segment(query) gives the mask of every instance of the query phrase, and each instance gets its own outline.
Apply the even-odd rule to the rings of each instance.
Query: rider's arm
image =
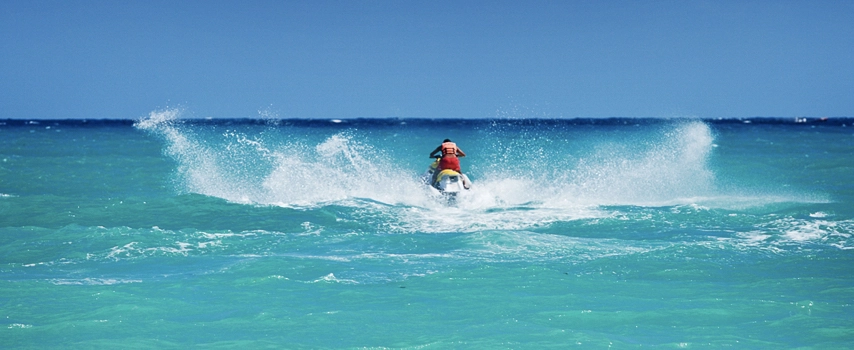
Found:
[[[466,155],[461,149],[457,147],[457,150],[456,155],[459,157],[465,157]]]
[[[435,150],[431,152],[429,157],[432,158],[437,157],[436,153],[442,152],[441,151],[441,144],[440,146],[435,149]]]

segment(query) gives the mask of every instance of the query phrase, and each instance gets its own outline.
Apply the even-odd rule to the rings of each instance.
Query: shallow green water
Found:
[[[816,123],[655,120],[530,121],[492,120],[221,121],[182,121],[166,111],[137,122],[7,122],[0,126],[0,319],[0,338],[8,348],[174,347],[379,348],[649,348],[850,348],[854,343],[852,256],[854,225],[854,130],[844,122]],[[438,140],[452,137],[469,155],[462,164],[476,186],[450,208],[416,180]]]

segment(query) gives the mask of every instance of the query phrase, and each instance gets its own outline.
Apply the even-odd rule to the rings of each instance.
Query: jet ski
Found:
[[[471,188],[471,182],[466,175],[450,169],[445,169],[437,172],[440,158],[436,159],[421,176],[421,180],[435,189],[441,194],[446,196],[451,200],[461,193]]]

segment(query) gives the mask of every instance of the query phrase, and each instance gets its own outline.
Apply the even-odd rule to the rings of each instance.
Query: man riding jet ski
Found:
[[[445,139],[441,145],[431,152],[430,157],[438,159],[430,166],[424,176],[425,183],[429,179],[429,184],[444,194],[454,195],[470,188],[471,184],[467,176],[461,173],[459,157],[464,157],[465,153],[453,142],[449,139]],[[441,158],[437,158],[438,154],[441,154]]]

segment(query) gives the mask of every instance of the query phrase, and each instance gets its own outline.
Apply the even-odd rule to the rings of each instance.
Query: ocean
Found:
[[[188,119],[179,110],[160,110],[138,120],[0,120],[0,348],[147,348],[438,349],[648,348],[849,349],[854,343],[854,118],[646,119],[627,118],[587,119]],[[474,185],[451,206],[418,180],[431,161],[427,154],[449,137],[467,154],[460,163]]]

